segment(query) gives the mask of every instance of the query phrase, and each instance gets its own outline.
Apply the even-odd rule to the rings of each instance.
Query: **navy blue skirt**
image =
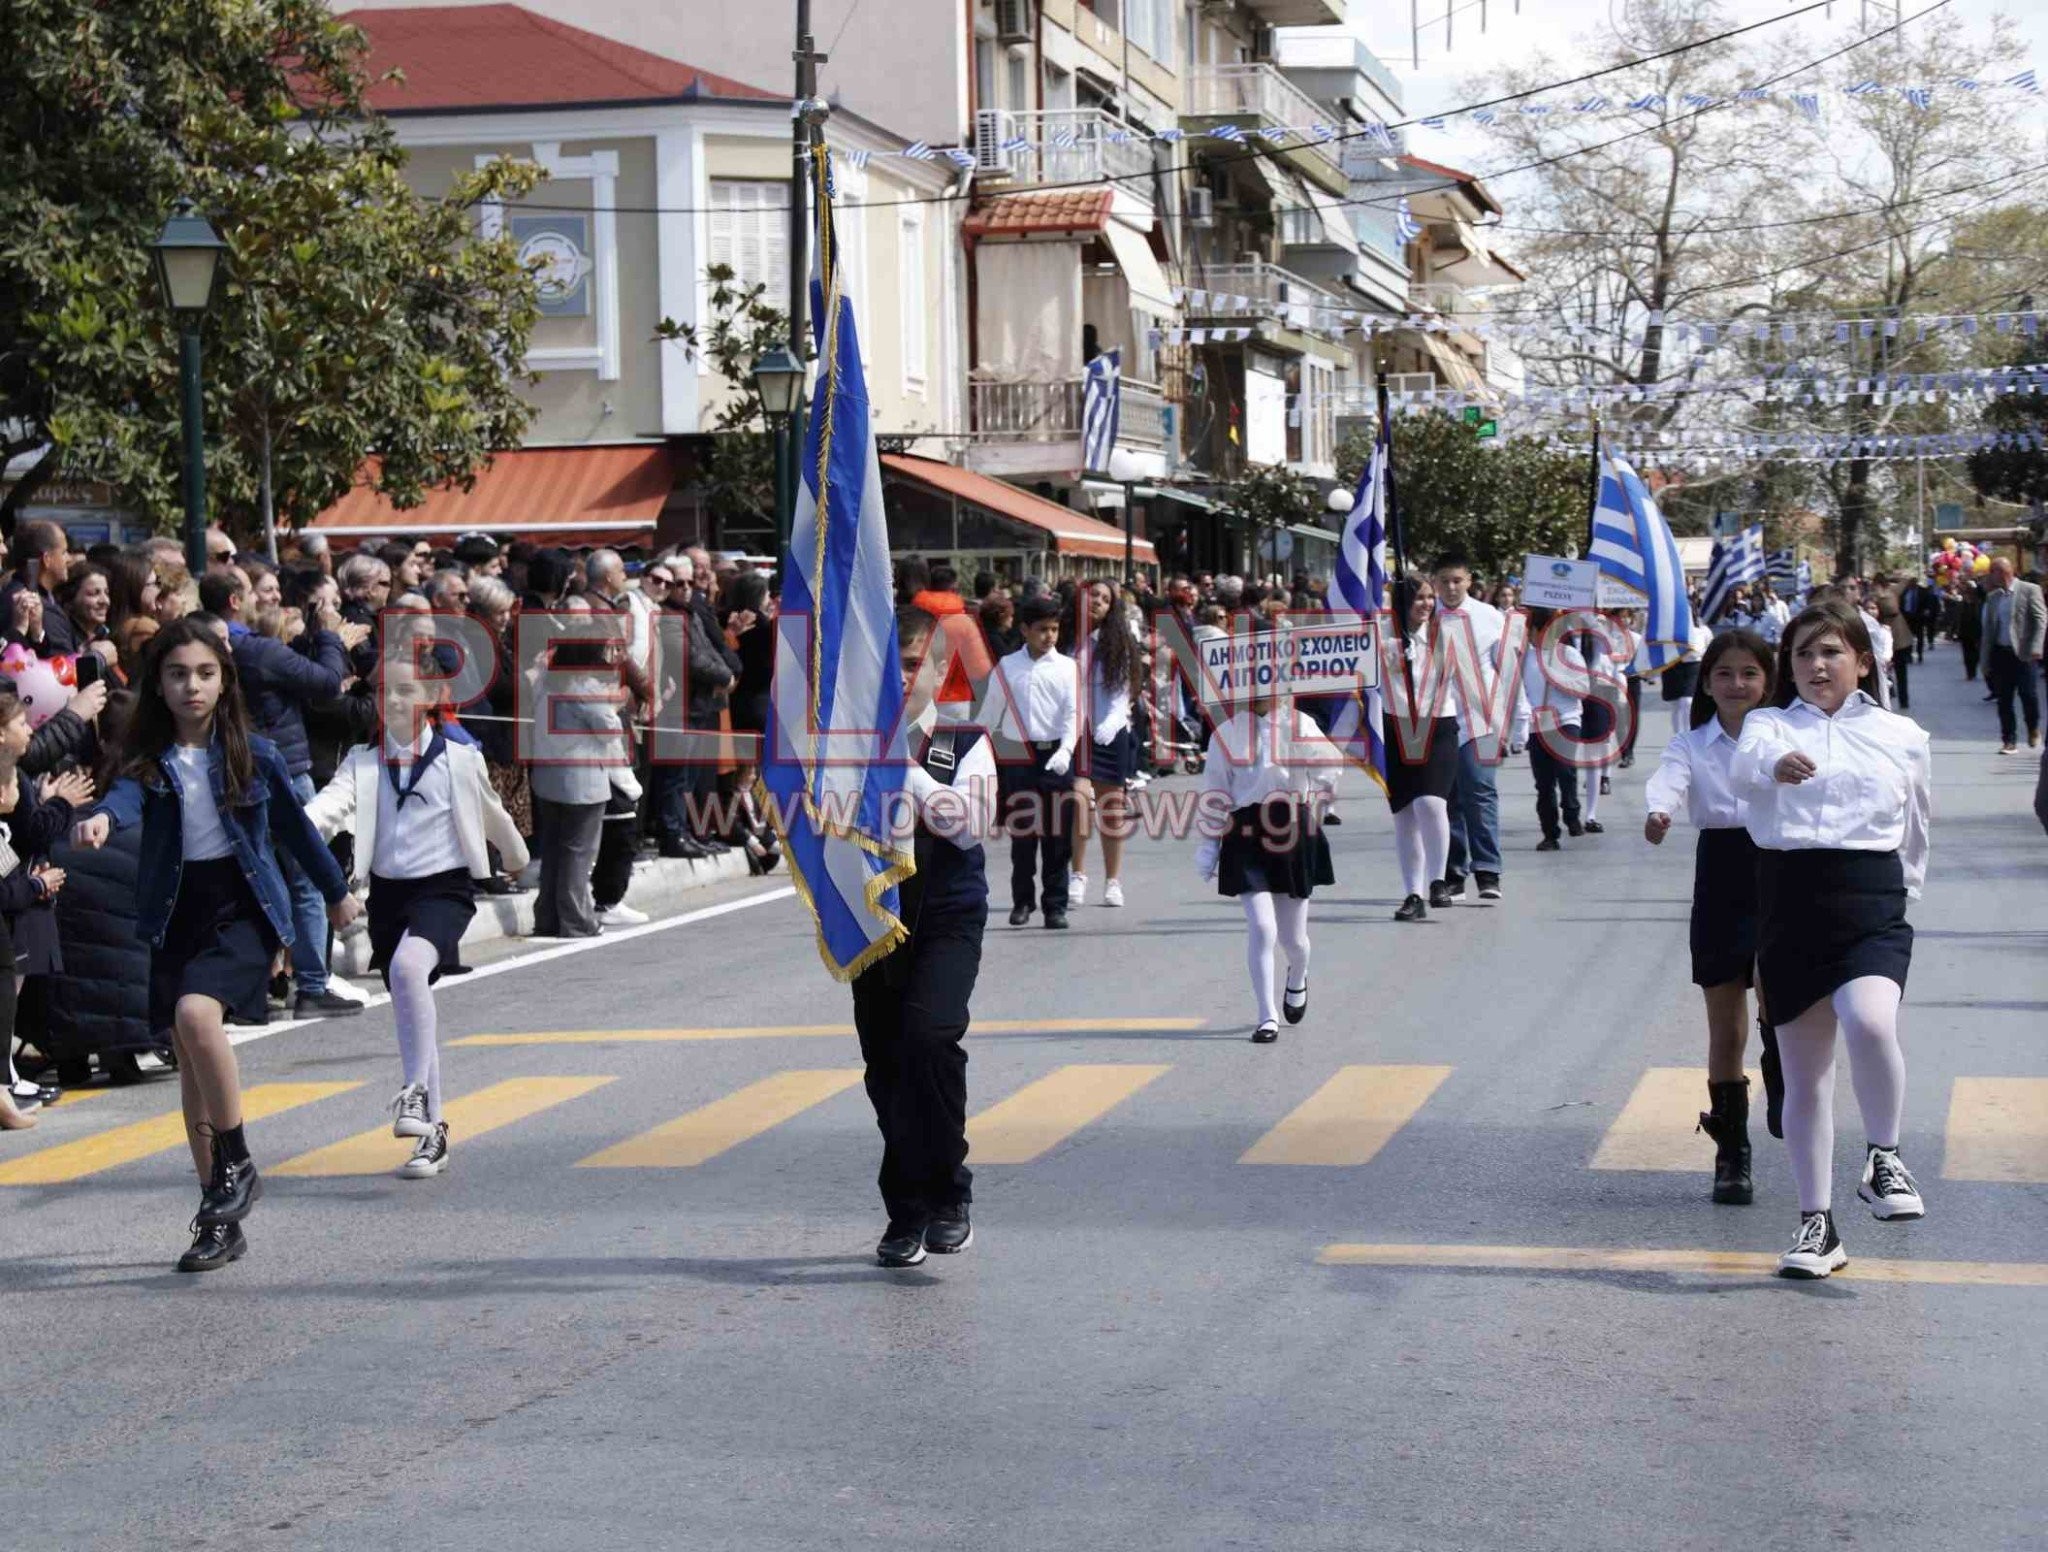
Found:
[[[1902,865],[1896,852],[1759,849],[1758,885],[1761,920],[1757,966],[1770,1023],[1786,1024],[1851,980],[1876,975],[1893,981],[1904,991],[1911,958],[1913,931],[1906,919],[1906,896]]]
[[[1759,940],[1758,851],[1746,828],[1701,829],[1698,836],[1690,931],[1690,947],[1693,983],[1705,987],[1737,982],[1752,986]]]
[[[1227,896],[1263,892],[1307,899],[1315,887],[1335,884],[1330,848],[1321,825],[1312,821],[1307,806],[1284,796],[1233,811],[1231,827],[1223,840],[1219,856],[1218,892]]]
[[[1127,727],[1117,733],[1107,742],[1091,742],[1087,768],[1081,773],[1100,786],[1128,786],[1138,769],[1138,748],[1134,732]]]
[[[406,933],[433,944],[439,955],[439,963],[430,976],[430,984],[445,975],[468,973],[459,956],[460,942],[475,914],[475,885],[466,868],[460,868],[411,880],[371,876],[367,913],[372,950],[371,968],[382,972],[388,990],[391,958]]]
[[[150,979],[150,1028],[157,1034],[174,1028],[178,1001],[185,996],[209,997],[221,1005],[226,1018],[234,1023],[260,1025],[268,1022],[267,991],[279,939],[256,899],[234,856],[182,864],[178,894],[161,945],[152,949]]]

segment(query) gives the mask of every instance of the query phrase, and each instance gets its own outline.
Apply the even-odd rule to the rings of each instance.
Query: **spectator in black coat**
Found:
[[[81,648],[76,628],[55,594],[69,576],[69,542],[64,530],[54,522],[32,521],[19,526],[14,544],[21,566],[14,579],[0,590],[0,626],[11,639],[22,641],[42,657],[72,656]]]

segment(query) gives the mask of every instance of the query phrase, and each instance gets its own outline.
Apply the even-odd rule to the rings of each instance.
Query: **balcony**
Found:
[[[1244,0],[1245,8],[1265,24],[1278,27],[1340,25],[1346,21],[1347,0]]]
[[[1148,177],[1153,165],[1151,150],[1142,134],[1096,108],[1018,112],[983,108],[976,115],[975,156],[980,176],[1006,178],[1015,186],[1089,182],[1109,178],[1129,180],[1121,186],[1149,201],[1151,194]]]
[[[969,384],[974,426],[980,440],[1000,442],[1078,442],[1081,435],[1084,378],[1077,377],[1049,382],[976,382]],[[1168,416],[1160,386],[1124,376],[1121,380],[1117,443],[1143,452],[1162,453],[1167,449]]]
[[[1190,285],[1187,318],[1246,320],[1247,316],[1262,318],[1300,333],[1316,333],[1334,337],[1341,333],[1343,312],[1357,313],[1359,304],[1279,266],[1256,260],[1247,263],[1207,266]],[[1237,298],[1249,299],[1252,308],[1248,314]],[[1197,300],[1197,291],[1207,293],[1207,302]]]
[[[1277,68],[1264,62],[1196,68],[1189,75],[1181,122],[1194,134],[1232,123],[1250,136],[1267,129],[1284,128],[1294,131],[1284,145],[1266,142],[1267,148],[1334,195],[1346,195],[1349,181],[1342,167],[1339,143],[1321,143],[1314,138],[1314,125],[1333,126],[1338,115],[1301,91]]]

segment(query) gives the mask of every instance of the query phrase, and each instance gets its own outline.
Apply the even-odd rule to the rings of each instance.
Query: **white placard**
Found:
[[[1647,595],[1617,578],[1601,573],[1598,578],[1597,593],[1597,607],[1603,610],[1610,609],[1639,610],[1648,608]]]
[[[1242,704],[1251,693],[1277,685],[1293,695],[1342,694],[1379,684],[1376,628],[1370,622],[1348,621],[1341,623],[1302,625],[1279,631],[1235,633],[1203,643],[1204,690],[1227,703]]]
[[[1524,559],[1522,601],[1525,606],[1560,610],[1596,608],[1600,578],[1596,561],[1529,554]]]

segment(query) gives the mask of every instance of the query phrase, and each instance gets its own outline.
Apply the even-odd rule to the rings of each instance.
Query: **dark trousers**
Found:
[[[592,898],[595,909],[600,912],[620,903],[628,890],[637,848],[637,818],[632,804],[624,804],[622,813],[608,813],[601,827],[601,834],[591,879]]]
[[[2018,741],[2014,702],[2016,695],[2030,736],[2039,730],[2040,708],[2033,662],[2019,658],[2009,647],[1993,644],[1985,653],[1984,668],[1986,683],[1996,696],[2002,744],[2011,745]]]
[[[935,1210],[971,1200],[971,1173],[966,1164],[967,1054],[962,1043],[969,1024],[969,1001],[978,975],[986,907],[954,919],[922,922],[909,941],[852,982],[855,1020],[865,1067],[865,1084],[885,1144],[878,1184],[890,1219],[918,1222]]]
[[[1580,771],[1557,757],[1547,748],[1543,735],[1532,737],[1528,747],[1531,770],[1535,782],[1539,823],[1546,839],[1557,839],[1560,835],[1560,804],[1564,821],[1574,827],[1580,823]],[[1582,735],[1578,726],[1565,724],[1557,737],[1577,739]]]
[[[1619,756],[1624,763],[1633,761],[1641,720],[1642,687],[1643,681],[1639,676],[1631,675],[1626,678],[1627,697],[1630,713],[1628,731]]]
[[[1912,659],[1911,648],[1909,643],[1896,650],[1891,661],[1893,681],[1896,694],[1896,709],[1902,711],[1909,708],[1908,672]]]
[[[1980,639],[1972,635],[1958,635],[1964,665],[1966,681],[1975,679],[1978,667]]]
[[[591,881],[604,824],[605,803],[566,804],[535,797],[534,805],[541,870],[535,898],[535,934],[542,936],[595,936],[599,929],[592,898]]]
[[[1038,754],[1034,769],[1007,767],[999,773],[999,795],[1004,825],[1011,835],[1012,905],[1025,910],[1039,908],[1048,913],[1065,913],[1068,904],[1074,808],[1071,776],[1054,776],[1043,768],[1047,755]]]
[[[1914,622],[1914,648],[1916,661],[1924,661],[1925,651],[1935,638],[1936,622],[1923,620]]]

